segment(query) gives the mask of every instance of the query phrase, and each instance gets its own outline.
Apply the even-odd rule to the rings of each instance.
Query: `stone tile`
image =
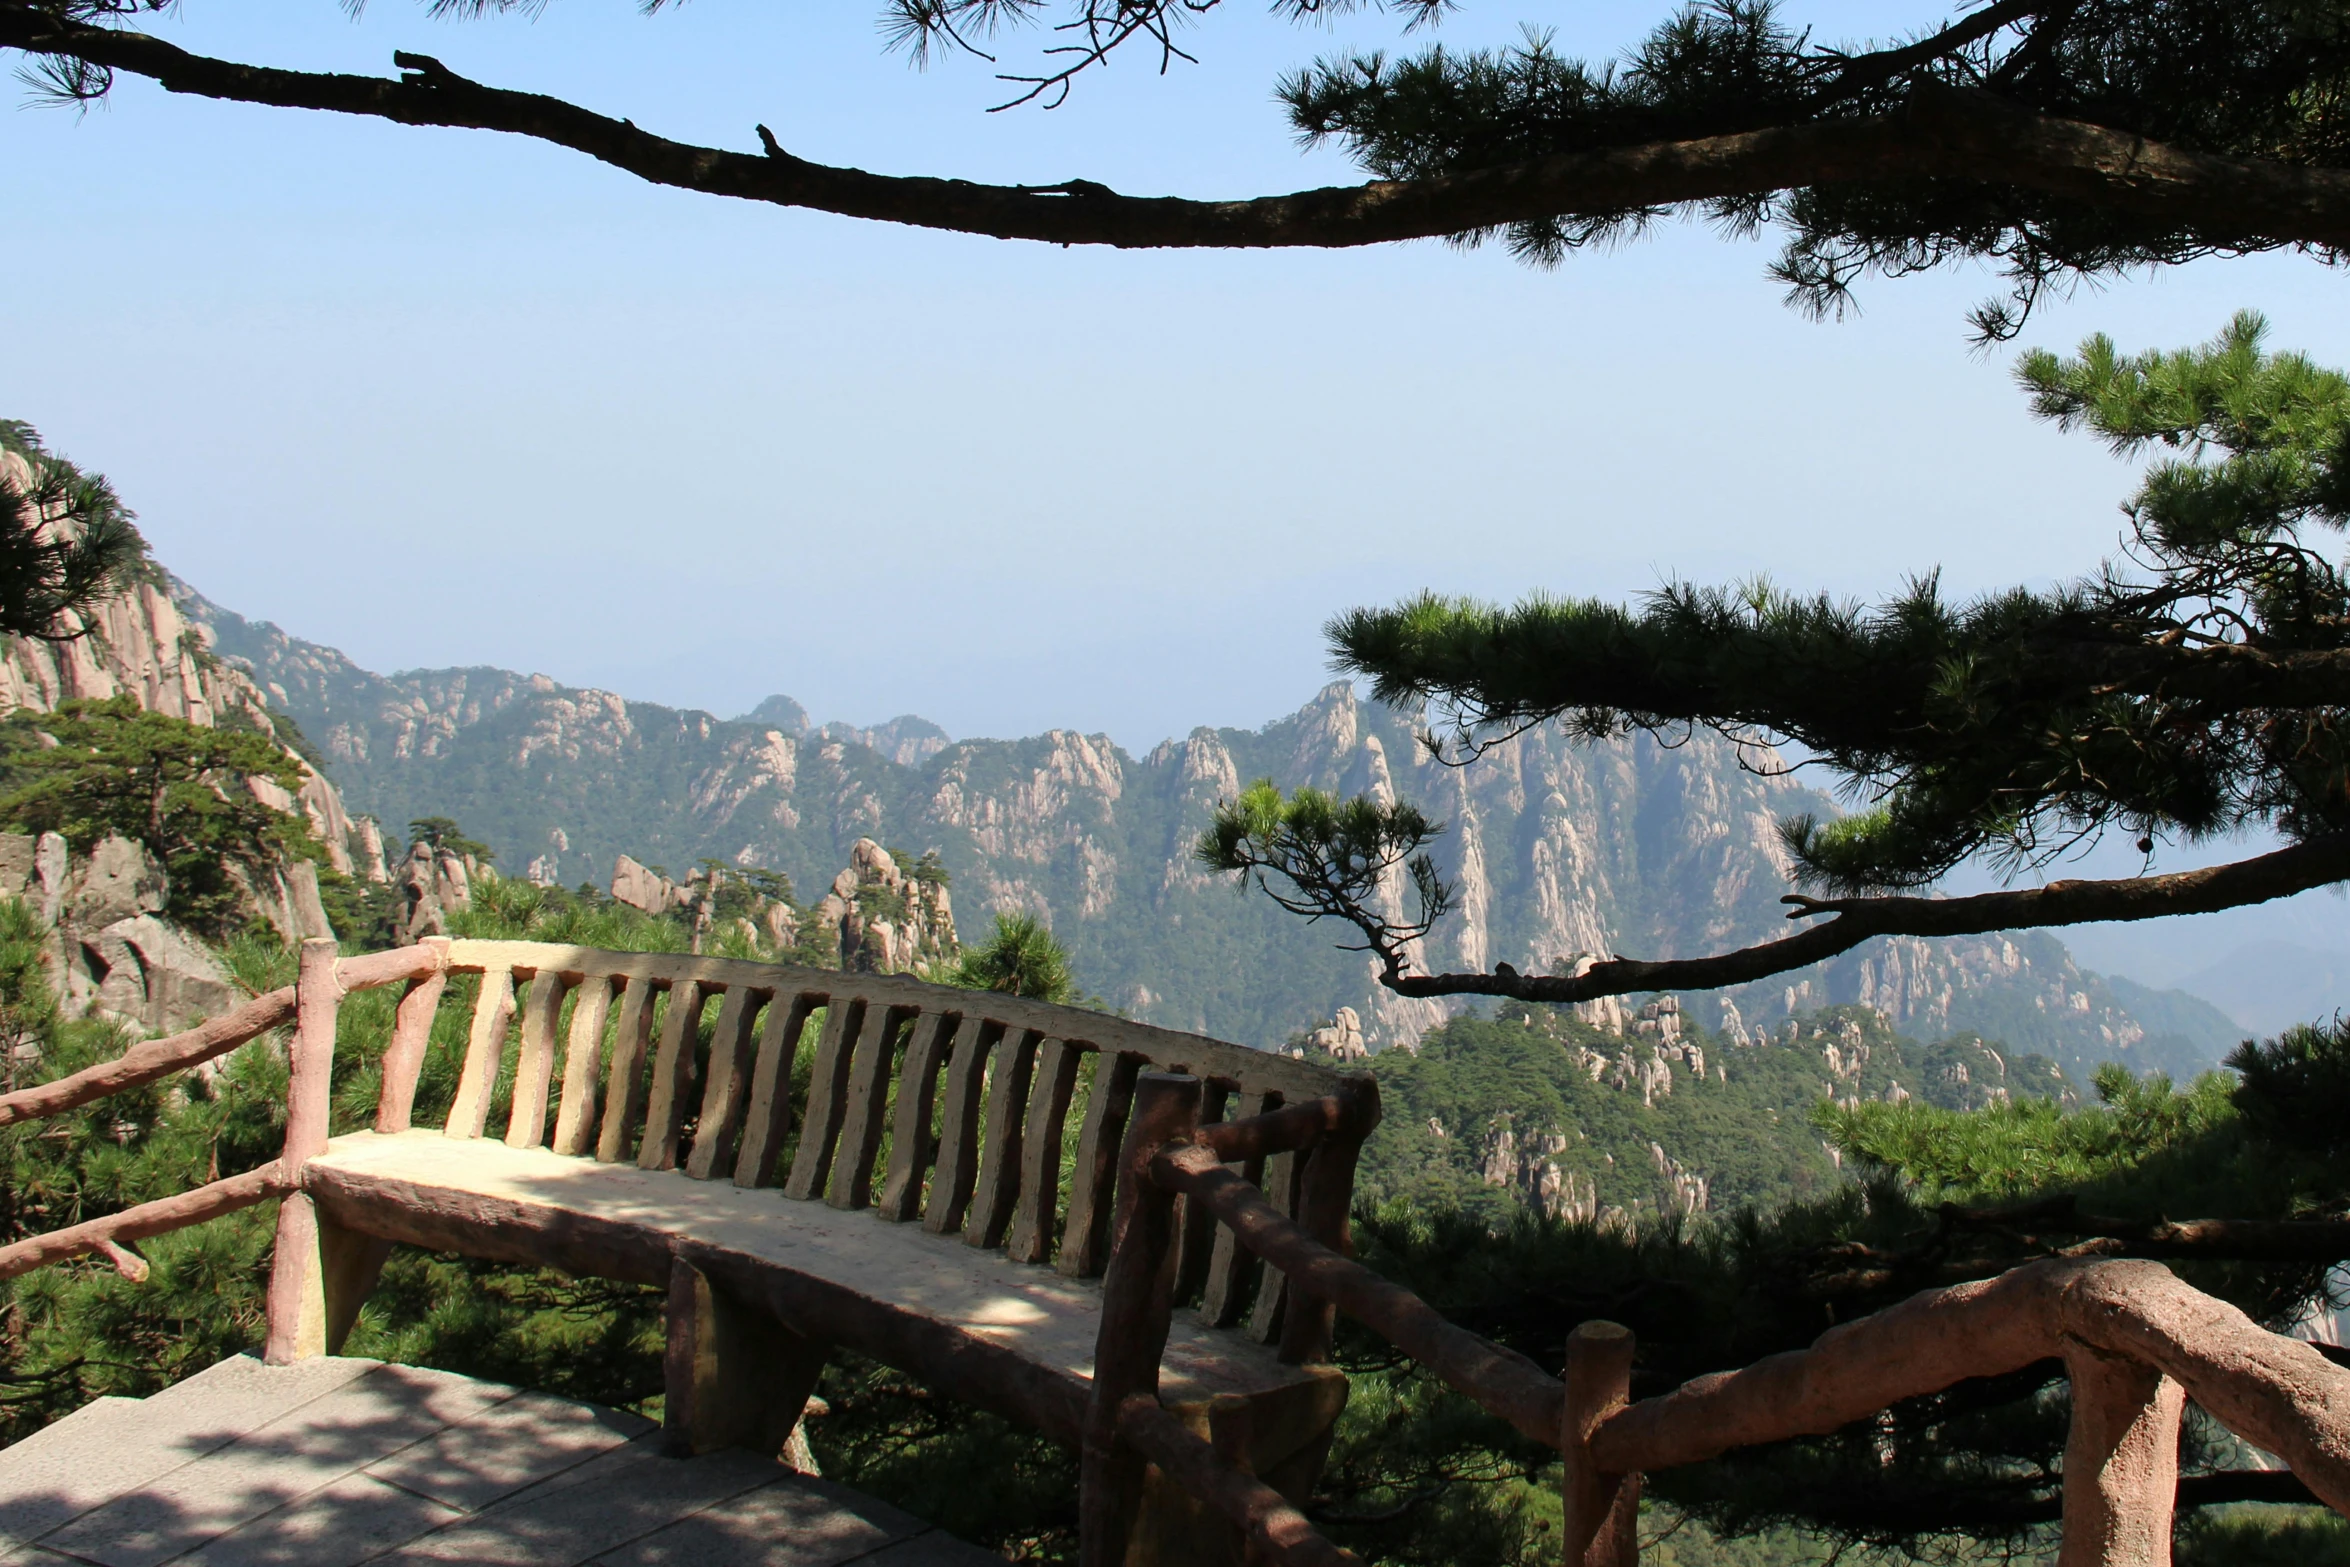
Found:
[[[45,1427],[0,1448],[0,1484],[11,1483],[28,1460],[43,1459],[51,1450],[87,1443],[90,1434],[114,1417],[144,1406],[139,1398],[101,1395]]]
[[[933,1528],[918,1536],[886,1547],[859,1561],[858,1567],[1002,1567],[1005,1558]]]
[[[383,1567],[409,1567],[417,1562],[491,1564],[495,1567],[574,1567],[641,1539],[683,1517],[772,1481],[781,1466],[747,1453],[718,1453],[691,1460],[668,1459],[641,1446],[580,1469],[577,1481],[546,1487],[436,1532],[383,1561]]]
[[[268,1366],[253,1354],[235,1355],[142,1401],[149,1410],[178,1419],[185,1405],[216,1419],[239,1424],[242,1431],[270,1421],[309,1400],[335,1390],[379,1367],[382,1362],[358,1357],[317,1357],[280,1367]]]
[[[524,1392],[425,1442],[369,1467],[373,1476],[453,1507],[474,1512],[653,1430],[652,1422],[631,1414]]]
[[[84,1567],[72,1558],[59,1555],[36,1545],[20,1545],[12,1547],[0,1545],[0,1567]]]
[[[268,1367],[253,1356],[240,1354],[143,1400],[104,1401],[104,1426],[74,1427],[79,1414],[0,1454],[0,1538],[35,1539],[112,1500],[151,1485],[176,1470],[251,1431],[371,1373],[380,1363],[363,1358],[323,1357],[284,1367]],[[116,1404],[127,1404],[130,1412],[118,1422]]]
[[[464,1514],[360,1473],[347,1476],[283,1509],[253,1520],[182,1559],[186,1567],[351,1567],[409,1543]]]
[[[137,1399],[109,1397],[98,1399],[0,1451],[0,1543],[32,1539],[137,1484],[137,1466],[124,1463],[128,1449],[159,1446],[142,1438],[137,1426],[143,1405]],[[181,1458],[167,1450],[151,1455],[149,1464],[176,1464]]]
[[[810,1477],[788,1474],[766,1485],[710,1506],[597,1559],[595,1567],[830,1567],[867,1556],[890,1543],[916,1534],[926,1526],[896,1509]]]
[[[512,1396],[511,1390],[441,1373],[402,1367],[375,1367],[358,1379],[304,1403],[279,1418],[75,1519],[43,1538],[47,1545],[106,1567],[153,1567],[309,1495],[336,1480],[449,1429],[453,1421],[477,1418]]]

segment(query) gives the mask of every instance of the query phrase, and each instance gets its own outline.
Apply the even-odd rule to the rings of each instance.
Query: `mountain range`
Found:
[[[911,715],[869,729],[812,722],[799,703],[779,694],[733,720],[489,667],[373,674],[333,649],[228,611],[173,581],[176,609],[304,731],[351,807],[394,828],[417,816],[453,816],[497,849],[509,874],[602,886],[621,853],[679,873],[702,858],[781,871],[812,892],[830,878],[859,836],[944,860],[968,931],[990,910],[1025,909],[1045,917],[1069,948],[1083,982],[1107,1003],[1156,1022],[1270,1047],[1352,1005],[1373,1048],[1413,1044],[1447,1009],[1383,991],[1364,956],[1336,949],[1334,936],[1193,865],[1188,849],[1214,804],[1254,778],[1415,799],[1449,825],[1437,855],[1460,907],[1426,942],[1431,966],[1548,968],[1584,952],[1684,956],[1763,939],[1784,927],[1776,900],[1787,884],[1775,820],[1832,803],[1710,735],[1669,747],[1640,737],[1594,746],[1539,727],[1464,768],[1435,763],[1416,742],[1417,717],[1362,700],[1343,682],[1259,730],[1201,728],[1135,757],[1101,736],[1058,730],[1018,740],[957,739]],[[2240,1030],[2208,1001],[2084,972],[2046,932],[1938,941],[1879,940],[1822,966],[1719,995],[1687,998],[1699,1021],[1754,1038],[1824,1004],[1862,1002],[1921,1038],[1966,1032],[2049,1056],[2074,1073],[2111,1058],[2144,1070],[2192,1071],[2217,1061]],[[1602,1002],[1592,1016],[1620,1022],[1623,1008]]]

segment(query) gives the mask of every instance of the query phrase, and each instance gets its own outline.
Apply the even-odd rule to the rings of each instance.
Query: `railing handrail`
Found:
[[[232,1010],[181,1033],[133,1045],[120,1056],[65,1077],[0,1096],[0,1127],[61,1114],[100,1099],[136,1088],[223,1055],[294,1019],[297,987],[290,985],[257,995]],[[430,943],[338,960],[338,981],[347,993],[404,979],[436,960]]]
[[[2166,1541],[2177,1484],[2177,1423],[2186,1397],[2237,1436],[2279,1457],[2315,1497],[2350,1516],[2350,1373],[2306,1343],[2266,1331],[2235,1306],[2192,1288],[2157,1261],[2092,1258],[2043,1259],[1988,1279],[1935,1289],[1824,1333],[1812,1346],[1697,1379],[1655,1399],[1627,1401],[1633,1336],[1615,1324],[1588,1322],[1573,1334],[1564,1379],[1445,1319],[1412,1291],[1378,1275],[1283,1213],[1226,1163],[1236,1150],[1338,1124],[1341,1108],[1278,1113],[1215,1129],[1193,1125],[1121,1156],[1147,1187],[1122,1202],[1096,1363],[1108,1366],[1113,1333],[1154,1332],[1153,1353],[1163,1353],[1165,1309],[1114,1297],[1137,1288],[1169,1291],[1167,1269],[1135,1253],[1163,1244],[1147,1211],[1180,1195],[1211,1210],[1249,1251],[1286,1276],[1295,1310],[1312,1304],[1344,1310],[1474,1402],[1565,1457],[1568,1567],[1633,1567],[1639,1475],[1797,1436],[1826,1434],[1903,1400],[2061,1356],[2075,1389],[2062,1509],[2067,1536],[2093,1542],[2078,1561],[2137,1561],[2156,1532]],[[1243,1531],[1257,1557],[1291,1567],[1323,1567],[1352,1559],[1204,1441],[1154,1410],[1155,1368],[1115,1386],[1096,1376],[1093,1429],[1110,1429]],[[1125,1520],[1098,1506],[1082,1509],[1084,1567],[1112,1567],[1124,1547]],[[1181,1080],[1164,1075],[1138,1084],[1137,1131],[1146,1092],[1164,1107],[1183,1104]],[[1089,1477],[1117,1473],[1114,1455],[1089,1453]]]
[[[849,994],[869,1004],[971,1014],[1101,1052],[1139,1055],[1201,1076],[1230,1081],[1246,1076],[1293,1099],[1318,1098],[1358,1075],[1337,1068],[1077,1006],[939,984],[904,975],[832,970],[790,963],[678,953],[635,953],[558,943],[452,937],[447,968],[450,973],[510,972],[519,979],[551,971],[574,983],[592,979],[640,979],[658,988],[689,981],[711,988],[746,987],[761,993]]]

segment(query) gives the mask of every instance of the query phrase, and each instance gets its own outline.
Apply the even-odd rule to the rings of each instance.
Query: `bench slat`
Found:
[[[1177,1222],[1180,1244],[1175,1284],[1171,1298],[1178,1303],[1192,1299],[1203,1291],[1214,1254],[1216,1224],[1212,1211],[1186,1197],[1178,1199]],[[1224,1121],[1233,1093],[1227,1084],[1211,1079],[1204,1082],[1200,1125]]]
[[[707,1180],[726,1162],[739,1131],[747,1099],[752,1068],[753,1028],[761,995],[745,985],[733,985],[726,991],[713,1032],[694,1144],[686,1164],[686,1173],[694,1179]]]
[[[598,1106],[604,1029],[608,1016],[612,987],[609,977],[591,974],[578,987],[565,1043],[562,1088],[552,1147],[557,1154],[577,1157],[591,1152]]]
[[[531,973],[552,967],[571,977],[600,974],[649,979],[665,985],[691,979],[717,989],[743,984],[759,989],[786,988],[917,1011],[931,1008],[960,1012],[977,1003],[973,993],[917,980],[910,976],[857,973],[675,953],[627,953],[555,944],[457,939],[450,946],[451,969],[466,972],[503,965]],[[1279,1092],[1293,1101],[1327,1093],[1336,1074],[1320,1065],[1201,1036],[1020,997],[988,993],[983,1008],[992,1022],[1068,1038],[1100,1050],[1141,1055],[1158,1067],[1231,1082],[1245,1091]]]
[[[738,1187],[763,1188],[773,1184],[777,1164],[791,1128],[790,1088],[799,1045],[807,1021],[822,998],[802,992],[779,992],[768,1008],[760,1031],[756,1066],[753,1070],[734,1182]]]
[[[924,1175],[937,1151],[931,1123],[940,1072],[946,1062],[957,1019],[953,1014],[925,1010],[913,1026],[898,1081],[890,1157],[877,1210],[883,1219],[900,1223],[918,1216]]]
[[[532,1148],[540,1146],[545,1137],[547,1104],[552,1077],[560,1008],[567,987],[561,974],[543,969],[532,978],[523,1012],[522,1036],[505,1142],[509,1147]]]
[[[1014,1217],[1006,1245],[1007,1254],[1014,1262],[1035,1263],[1044,1261],[1051,1252],[1059,1204],[1059,1177],[1067,1116],[1086,1051],[1061,1039],[1048,1039],[1041,1045],[1022,1140],[1019,1188]]]
[[[852,1060],[842,1128],[824,1198],[830,1207],[847,1210],[861,1209],[871,1204],[873,1170],[886,1120],[885,1114],[891,1082],[890,1068],[897,1038],[908,1016],[904,1008],[869,1005]]]
[[[1248,1286],[1256,1271],[1254,1255],[1239,1246],[1232,1231],[1221,1224],[1214,1226],[1212,1252],[1202,1292],[1201,1318],[1212,1327],[1236,1326],[1244,1314]],[[1264,1093],[1242,1093],[1234,1119],[1248,1119],[1277,1106],[1278,1096]],[[1261,1187],[1264,1160],[1259,1156],[1239,1165],[1243,1178]]]
[[[671,985],[669,1006],[651,1076],[644,1132],[637,1163],[644,1170],[665,1170],[675,1168],[694,1064],[699,1018],[714,988],[698,980],[680,980]]]
[[[1142,1058],[1129,1054],[1105,1054],[1097,1058],[1095,1077],[1075,1156],[1068,1215],[1056,1265],[1061,1273],[1075,1277],[1097,1277],[1106,1265],[1113,1212],[1117,1153],[1129,1114]]]
[[[445,1130],[447,1136],[472,1139],[484,1136],[494,1084],[500,1070],[505,1040],[514,1012],[513,969],[501,966],[486,970],[482,975],[470,1031],[468,1050]]]
[[[957,1029],[945,1075],[944,1094],[940,1112],[940,1144],[923,1218],[923,1229],[934,1234],[954,1233],[962,1227],[974,1189],[979,1159],[979,1135],[984,1075],[989,1057],[990,1024],[978,1015],[966,1015]]]
[[[604,1116],[595,1157],[602,1163],[624,1163],[628,1158],[628,1140],[643,1106],[644,1090],[642,1066],[652,1027],[657,986],[650,979],[633,975],[625,982],[607,1079]]]
[[[964,1225],[963,1237],[969,1245],[991,1250],[1002,1243],[1017,1198],[1022,1129],[1038,1042],[1042,1036],[1035,1030],[1009,1027],[991,1054],[983,1142],[977,1186]]]
[[[381,1066],[384,1088],[374,1129],[390,1135],[409,1130],[419,1074],[449,975],[443,970],[411,981],[395,1010],[394,1026]]]
[[[834,996],[828,1005],[826,1024],[819,1041],[797,1152],[783,1191],[788,1198],[805,1200],[816,1196],[825,1183],[844,1114],[851,1057],[851,1026],[860,1021],[866,1006],[851,998]]]

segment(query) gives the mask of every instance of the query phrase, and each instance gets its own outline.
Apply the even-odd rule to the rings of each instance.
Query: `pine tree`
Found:
[[[1262,784],[1223,806],[1197,848],[1204,863],[1252,877],[1309,917],[1342,920],[1380,960],[1382,982],[1406,995],[1493,994],[1561,1003],[1644,990],[1714,988],[1800,967],[1882,934],[1943,935],[2214,911],[2350,880],[2350,581],[2325,548],[2350,519],[2350,378],[2263,346],[2263,321],[2245,313],[2208,345],[2129,357],[2099,336],[2069,359],[2034,351],[2016,369],[2036,417],[2097,434],[2118,455],[2161,452],[2130,499],[2124,551],[2081,581],[1954,602],[1930,573],[1874,608],[1792,593],[1763,580],[1728,589],[1672,585],[1634,606],[1534,595],[1509,608],[1435,595],[1340,616],[1329,628],[1335,658],[1391,703],[1429,707],[1432,746],[1461,762],[1530,725],[1556,721],[1586,739],[1710,728],[1744,745],[1796,742],[1866,807],[1832,822],[1799,816],[1780,825],[1802,889],[1784,899],[1806,930],[1729,954],[1659,963],[1612,957],[1547,973],[1417,974],[1415,944],[1449,897],[1427,848],[1442,829],[1404,802],[1339,801]],[[1920,893],[1967,860],[2032,870],[2117,830],[2150,857],[2158,846],[2269,832],[2284,846],[2219,868],[1938,899]],[[1392,915],[1381,889],[1403,867],[1419,889],[1417,918]]]
[[[141,708],[135,698],[124,696],[103,700],[72,700],[50,713],[19,711],[0,724],[0,820],[15,832],[56,832],[84,848],[112,834],[143,843],[169,876],[171,916],[211,936],[224,936],[239,923],[248,899],[237,881],[321,852],[302,818],[279,811],[251,795],[244,780],[265,778],[291,791],[304,783],[303,765],[270,734],[199,725]]]
[[[1516,48],[1352,54],[1313,62],[1278,85],[1302,138],[1339,142],[1372,182],[1233,202],[1127,196],[1087,178],[1008,187],[824,166],[790,155],[762,125],[757,152],[691,146],[560,99],[472,82],[430,56],[395,53],[396,80],[270,68],[195,54],[129,25],[172,0],[0,0],[0,48],[20,51],[49,95],[87,104],[127,72],[181,93],[527,136],[570,148],[660,184],[865,218],[1011,238],[1121,246],[1342,246],[1441,236],[1471,243],[1492,235],[1541,263],[1684,211],[1739,234],[1772,225],[1787,236],[1775,273],[1807,309],[1838,310],[1856,279],[1985,258],[2006,268],[2009,292],[1977,313],[1980,332],[2005,335],[2046,289],[2153,264],[2294,246],[2333,256],[2350,235],[2350,7],[2337,0],[1992,0],[1915,37],[1843,48],[1760,0],[1661,5],[1656,27],[1610,62],[1569,60],[1536,30]],[[1096,68],[1124,51],[1152,55],[1163,69],[1193,58],[1190,28],[1210,18],[1211,0],[885,0],[884,34],[914,55],[997,58],[1016,23],[1052,20],[1033,54],[1002,66],[1008,104],[1059,104]],[[1452,7],[1441,0],[1381,0],[1407,30],[1436,27]],[[1369,0],[1280,0],[1275,11],[1305,22],[1369,6]],[[540,0],[434,1],[434,14],[533,10]]]
[[[128,512],[106,481],[45,450],[34,427],[19,420],[0,420],[0,636],[22,636],[62,641],[89,634],[82,612],[111,590],[143,559],[143,547]],[[29,478],[21,482],[4,458],[21,461]]]
[[[1067,952],[1042,919],[1023,912],[998,912],[989,938],[965,949],[954,969],[944,976],[945,982],[969,989],[990,991],[1055,1003],[1069,1003],[1078,999]]]

